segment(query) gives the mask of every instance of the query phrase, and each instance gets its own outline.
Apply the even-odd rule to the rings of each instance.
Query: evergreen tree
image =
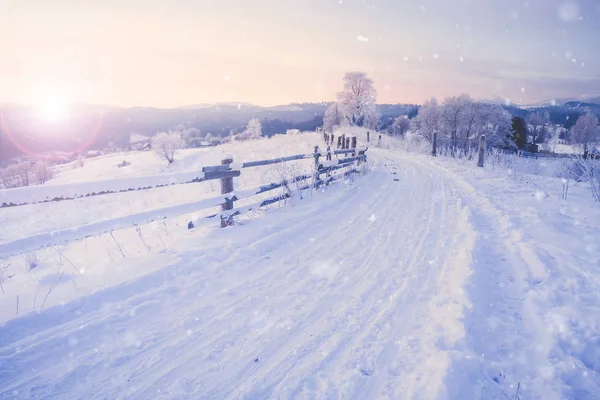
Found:
[[[516,116],[512,118],[511,134],[510,138],[514,141],[518,149],[524,149],[527,143],[527,138],[528,134],[526,122],[524,118],[519,116]]]

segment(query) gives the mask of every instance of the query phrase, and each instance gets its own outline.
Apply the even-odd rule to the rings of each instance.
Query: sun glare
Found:
[[[65,120],[68,116],[69,110],[69,106],[64,95],[55,92],[53,93],[47,93],[39,98],[37,105],[38,113],[39,118],[45,122],[52,123],[56,123]]]

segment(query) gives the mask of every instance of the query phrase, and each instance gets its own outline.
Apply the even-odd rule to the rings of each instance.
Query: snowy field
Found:
[[[115,262],[154,252],[165,252],[179,238],[199,235],[219,224],[213,220],[212,225],[188,231],[187,222],[219,211],[218,206],[203,210],[192,207],[192,212],[181,213],[172,218],[158,220],[148,224],[117,230],[109,234],[91,237],[70,244],[27,253],[0,260],[0,287],[6,299],[12,297],[11,306],[3,307],[0,312],[0,323],[16,316],[16,296],[19,296],[19,313],[32,311],[73,298],[96,289],[99,283],[111,284],[151,270],[161,266],[153,264],[143,270],[118,267],[117,272],[112,268]],[[121,225],[126,224],[130,215],[156,211],[170,207],[176,210],[183,206],[215,197],[220,193],[219,180],[191,184],[175,185],[148,190],[109,194],[66,201],[35,204],[17,207],[0,208],[0,255],[5,249],[34,244],[59,232],[72,232],[75,237],[98,222],[111,226],[117,222]],[[164,177],[187,175],[194,177],[203,166],[220,164],[222,158],[233,157],[234,162],[267,159],[296,154],[312,153],[315,145],[321,144],[322,139],[314,133],[305,135],[277,136],[268,140],[242,143],[235,142],[212,148],[180,150],[174,163],[170,167],[153,152],[133,152],[88,159],[82,167],[76,162],[61,167],[55,177],[45,185],[0,191],[0,199],[13,199],[16,191],[20,198],[27,198],[28,191],[51,192],[56,188],[84,186],[88,188],[110,186],[117,179],[123,180],[145,178],[150,182],[164,181]],[[312,171],[313,159],[257,168],[245,169],[242,176],[233,179],[236,192],[251,189],[267,183],[280,181],[305,171]],[[56,285],[66,283],[73,289],[61,298],[55,294]],[[132,164],[122,168],[116,167],[124,159]],[[278,192],[269,192],[266,196],[275,196]]]
[[[223,159],[233,155],[234,162],[258,160],[297,154],[311,153],[316,145],[322,144],[322,139],[315,134],[291,136],[277,136],[267,141],[245,142],[236,142],[212,148],[179,150],[174,164],[169,166],[153,152],[137,152],[113,154],[85,160],[84,166],[80,167],[77,162],[59,167],[59,173],[43,187],[37,186],[19,189],[25,191],[33,189],[51,192],[53,185],[106,183],[114,179],[146,177],[154,179],[173,174],[197,173],[204,166],[219,165]],[[99,219],[104,220],[124,216],[136,212],[141,212],[195,201],[217,195],[220,189],[218,180],[196,184],[169,186],[148,191],[119,193],[89,198],[12,208],[0,208],[0,218],[3,228],[0,232],[0,242],[13,240],[52,230],[64,229],[88,224]],[[239,178],[235,178],[235,189],[240,190],[252,188],[262,183],[274,181],[287,172],[278,167],[250,168]],[[10,200],[12,190],[1,190],[0,195],[0,202]],[[312,159],[296,163],[292,167],[305,169],[312,165]],[[124,160],[132,164],[121,169],[116,166]]]
[[[303,197],[296,196],[286,207],[271,209],[230,229],[185,230],[188,215],[120,235],[91,239],[53,251],[40,252],[33,268],[31,257],[19,256],[1,264],[5,271],[0,302],[0,399],[198,399],[331,398],[376,399],[596,399],[600,390],[600,247],[598,237],[600,208],[583,184],[573,185],[567,200],[561,199],[562,184],[559,179],[476,167],[470,162],[371,147],[368,152],[370,172]],[[0,210],[0,243],[51,230],[82,226],[94,221],[214,196],[219,187],[204,183]],[[309,152],[322,141],[315,135],[301,135],[211,149],[183,151],[170,170],[149,153],[111,156],[89,161],[82,168],[64,169],[49,185],[189,171],[218,163],[226,154],[242,161]],[[236,189],[250,188],[294,171],[258,170],[236,181]],[[128,156],[132,166],[118,169],[115,165]],[[21,314],[16,315],[17,295]]]

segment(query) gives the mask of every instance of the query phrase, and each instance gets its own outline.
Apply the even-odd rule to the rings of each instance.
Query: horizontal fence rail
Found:
[[[78,199],[95,196],[153,189],[175,185],[186,184],[237,177],[241,174],[240,169],[263,166],[299,160],[315,158],[315,153],[288,156],[270,160],[261,160],[229,165],[206,166],[201,169],[200,173],[196,171],[182,173],[132,178],[125,178],[88,182],[57,185],[40,185],[0,190],[0,208],[11,207]],[[352,149],[331,151],[330,154],[337,155],[354,153],[367,150],[367,148]],[[324,152],[319,156],[324,156],[328,153]]]
[[[326,152],[321,152],[316,145],[313,153],[290,156],[274,159],[235,164],[232,159],[226,159],[222,161],[222,165],[228,165],[232,168],[245,168],[263,166],[305,159],[312,157],[314,161],[313,174],[306,174],[295,177],[289,181],[284,181],[263,186],[257,193],[244,193],[251,196],[267,192],[279,188],[286,187],[287,193],[264,200],[250,206],[245,206],[238,209],[234,209],[234,202],[240,200],[240,195],[235,193],[232,180],[226,178],[221,180],[221,194],[229,196],[223,204],[221,213],[204,217],[205,220],[219,217],[222,228],[233,224],[232,218],[244,212],[265,206],[291,197],[290,183],[312,179],[312,185],[306,185],[298,190],[302,190],[330,183],[340,177],[331,173],[338,170],[366,160],[366,147],[346,149],[331,151],[329,147]],[[188,222],[188,229],[192,229],[203,223],[202,219]],[[346,155],[351,153],[352,157],[333,160],[332,156]],[[323,163],[319,160],[324,154],[327,160]],[[327,174],[327,179],[321,180],[322,174]]]
[[[11,207],[75,199],[108,194],[151,189],[180,184],[198,183],[218,179],[221,183],[221,195],[194,202],[143,212],[46,233],[42,233],[0,244],[0,258],[5,258],[47,247],[57,246],[122,229],[134,227],[186,214],[221,207],[221,212],[188,222],[188,229],[192,229],[211,221],[221,220],[221,228],[233,224],[233,217],[273,204],[291,197],[293,191],[303,191],[329,184],[349,174],[357,172],[356,165],[366,161],[366,147],[336,150],[320,151],[316,145],[313,153],[288,156],[274,159],[236,163],[230,158],[223,160],[221,165],[203,167],[200,172],[192,172],[148,177],[121,179],[77,184],[37,186],[3,190],[0,194],[0,203],[4,207]],[[234,191],[233,178],[241,176],[241,169],[259,167],[305,159],[314,159],[314,171],[302,173],[294,177],[262,185],[258,187],[241,191]],[[235,202],[263,195],[277,189],[282,189],[284,193],[261,199],[251,204],[235,208]],[[345,168],[348,170],[341,173],[335,173]],[[321,157],[327,158],[321,162]]]
[[[0,244],[0,258],[5,258],[14,255],[35,250],[42,247],[62,245],[72,241],[81,240],[94,236],[96,236],[116,230],[123,229],[189,213],[208,208],[220,206],[224,200],[224,196],[218,196],[212,198],[190,203],[158,209],[97,222],[81,226],[68,228],[48,233],[43,233],[23,238]]]
[[[60,185],[42,185],[0,190],[0,207],[11,207],[78,199],[95,196],[118,193],[153,189],[175,185],[195,183],[219,179],[226,177],[235,177],[240,175],[240,171],[219,170],[212,167],[205,167],[200,174],[195,172],[143,177],[68,184]]]

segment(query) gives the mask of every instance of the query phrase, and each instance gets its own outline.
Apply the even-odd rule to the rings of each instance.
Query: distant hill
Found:
[[[69,119],[57,124],[45,124],[35,117],[36,113],[31,107],[6,103],[2,108],[4,124],[0,133],[0,161],[29,153],[38,154],[49,151],[58,151],[70,153],[78,153],[89,150],[96,150],[112,146],[121,148],[126,147],[132,134],[150,137],[158,132],[171,130],[181,125],[191,128],[197,128],[202,133],[210,133],[214,136],[227,136],[232,131],[236,133],[242,131],[251,118],[260,118],[263,122],[263,132],[267,135],[283,133],[288,129],[313,130],[322,125],[324,112],[331,103],[299,103],[270,107],[263,107],[245,103],[227,103],[190,105],[171,109],[164,109],[148,107],[133,107],[127,108],[96,105],[76,105],[71,108]],[[377,105],[384,124],[401,114],[416,113],[416,105]]]
[[[589,112],[594,114],[600,117],[600,101],[594,102],[600,98],[596,98],[590,97],[591,102],[576,101],[567,101],[561,104],[529,107],[525,108],[528,113],[533,112],[539,113],[547,117],[551,123],[563,125],[567,129],[572,127],[580,116]]]
[[[241,102],[222,102],[220,103],[205,103],[190,105],[188,105],[177,107],[177,109],[190,110],[194,110],[212,108],[217,108],[221,106],[241,108],[248,109],[260,109],[261,107],[249,103]]]
[[[543,101],[539,103],[528,105],[522,107],[529,108],[539,107],[560,106],[564,106],[573,103],[587,103],[600,105],[600,95],[595,94],[593,95],[585,95],[578,97],[571,97],[551,99]]]
[[[123,148],[127,146],[132,134],[150,137],[158,132],[171,130],[181,125],[191,128],[197,128],[200,132],[222,137],[242,131],[251,118],[259,118],[263,124],[263,134],[268,136],[285,133],[287,129],[312,130],[322,125],[324,112],[332,102],[308,103],[297,103],[268,107],[262,107],[247,103],[230,102],[226,103],[189,105],[171,109],[164,109],[148,107],[132,107],[128,108],[91,105],[79,105],[72,107],[69,119],[59,124],[44,124],[35,118],[35,111],[30,107],[12,104],[6,104],[2,106],[4,124],[0,133],[0,162],[27,153],[38,154],[49,151],[59,151],[69,153],[78,153],[89,150],[99,150],[110,146]],[[502,104],[499,97],[487,102],[500,104],[512,115],[526,116],[532,112],[542,113],[554,124],[559,124],[569,128],[574,124],[579,116],[587,112],[592,112],[600,116],[600,96],[587,96],[588,101],[565,101],[555,105],[520,106]],[[411,118],[417,115],[419,106],[414,104],[378,104],[377,109],[380,116],[379,130],[387,129],[398,115],[407,115]]]

